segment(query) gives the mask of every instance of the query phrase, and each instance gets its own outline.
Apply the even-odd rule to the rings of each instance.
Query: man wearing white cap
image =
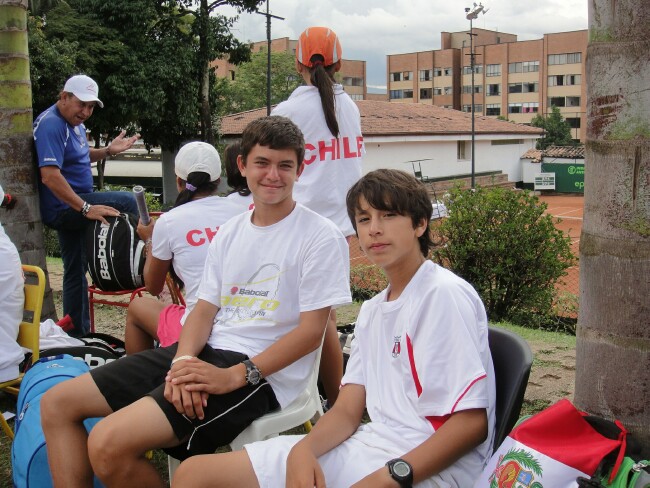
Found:
[[[89,147],[84,123],[92,114],[95,106],[104,107],[98,96],[98,85],[93,79],[85,75],[75,75],[67,80],[57,102],[38,116],[34,123],[34,138],[41,178],[39,185],[41,214],[44,223],[58,232],[64,268],[63,293],[63,312],[71,316],[74,328],[70,335],[80,336],[89,331],[89,317],[86,274],[85,242],[84,237],[86,224],[91,220],[105,221],[105,216],[115,216],[122,212],[137,213],[137,206],[131,192],[93,192],[93,182],[90,164],[122,152],[131,147],[140,135],[126,138],[124,130],[106,147],[97,149]]]

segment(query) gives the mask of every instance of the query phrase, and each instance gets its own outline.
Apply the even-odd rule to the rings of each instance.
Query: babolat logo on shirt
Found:
[[[106,252],[107,242],[107,238],[109,227],[108,225],[102,223],[100,227],[100,231],[97,236],[97,247],[98,245],[97,257],[100,267],[99,271],[100,275],[103,279],[110,280],[111,278],[110,274],[108,270],[108,261]]]
[[[241,288],[238,293],[241,295],[245,295],[264,296],[264,297],[268,296],[269,292],[267,289],[266,291],[260,290],[251,290],[243,288]]]

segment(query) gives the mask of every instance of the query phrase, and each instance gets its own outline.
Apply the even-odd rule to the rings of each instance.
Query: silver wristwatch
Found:
[[[257,366],[251,361],[251,360],[247,359],[242,361],[246,368],[246,380],[247,384],[254,386],[258,384],[262,380],[263,376],[261,372]]]

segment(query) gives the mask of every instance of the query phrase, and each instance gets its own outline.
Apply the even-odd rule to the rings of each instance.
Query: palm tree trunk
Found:
[[[0,182],[5,190],[15,196],[18,204],[10,211],[2,210],[0,216],[6,231],[18,249],[22,263],[40,266],[47,274],[43,230],[40,214],[37,183],[37,168],[33,161],[31,85],[30,81],[26,9],[29,0],[0,0]],[[48,278],[42,317],[55,317],[55,310]]]
[[[619,420],[640,439],[645,448],[645,455],[650,454],[650,414],[648,390],[650,386],[650,12],[644,0],[589,0],[590,41],[587,52],[587,97],[588,117],[585,177],[585,209],[580,248],[580,310],[578,318],[575,403],[581,408],[591,413]]]

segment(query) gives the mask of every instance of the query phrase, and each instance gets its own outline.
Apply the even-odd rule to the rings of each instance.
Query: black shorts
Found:
[[[279,405],[271,387],[264,379],[256,386],[247,385],[227,394],[209,396],[203,420],[189,418],[177,412],[174,406],[164,398],[165,378],[170,368],[171,361],[176,354],[177,344],[168,347],[149,350],[130,356],[125,357],[92,370],[90,374],[113,411],[118,410],[148,395],[152,397],[162,409],[180,442],[179,446],[164,450],[170,455],[181,460],[193,455],[212,453],[220,446],[227,445],[254,420],[271,411],[278,409]],[[214,349],[206,345],[197,358],[224,368],[238,364],[248,357],[241,353]]]

